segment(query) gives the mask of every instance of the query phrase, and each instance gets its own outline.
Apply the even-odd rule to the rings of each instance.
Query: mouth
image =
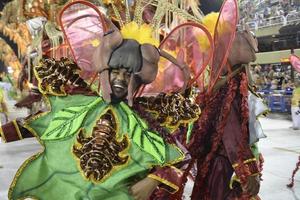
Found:
[[[125,86],[121,84],[114,84],[113,87],[117,89],[125,89]]]

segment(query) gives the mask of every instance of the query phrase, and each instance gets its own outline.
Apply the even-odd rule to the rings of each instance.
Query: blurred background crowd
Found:
[[[240,11],[241,23],[247,23],[253,28],[257,29],[262,27],[274,25],[279,24],[286,25],[300,18],[300,11],[299,13],[300,1],[298,0],[246,0],[241,2]]]

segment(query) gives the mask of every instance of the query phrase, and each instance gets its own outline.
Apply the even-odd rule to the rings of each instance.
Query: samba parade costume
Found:
[[[29,117],[22,124],[15,121],[9,125],[4,125],[1,132],[2,136],[7,142],[25,138],[28,130],[35,136],[43,147],[43,151],[26,160],[17,172],[9,190],[9,199],[21,199],[25,198],[42,199],[109,199],[120,200],[133,199],[133,195],[129,191],[130,186],[147,177],[151,178],[160,182],[162,187],[173,193],[179,189],[181,172],[173,166],[184,159],[184,154],[164,133],[168,134],[168,130],[173,131],[182,124],[186,124],[196,120],[200,114],[200,110],[198,106],[187,98],[178,93],[190,85],[189,79],[198,77],[207,63],[200,64],[192,68],[191,78],[187,65],[173,57],[166,51],[171,51],[168,43],[173,41],[171,36],[179,35],[183,31],[189,31],[189,37],[199,34],[210,37],[201,25],[189,23],[179,26],[159,44],[151,37],[152,31],[149,25],[143,25],[138,22],[133,22],[121,27],[121,31],[108,19],[104,17],[96,7],[85,1],[71,2],[63,8],[60,18],[63,31],[71,49],[75,62],[67,58],[62,58],[58,61],[50,58],[42,59],[34,71],[39,83],[39,88],[50,108],[48,112],[41,112]],[[99,72],[100,97],[97,91],[91,89],[88,85],[80,76],[90,78]],[[175,70],[179,77],[171,81],[167,79],[167,74]],[[142,97],[134,102],[134,96],[138,91]],[[159,82],[163,79],[169,82],[167,88]],[[167,92],[171,95],[157,96],[158,92]],[[197,50],[199,60],[202,54],[200,46]],[[143,118],[153,120],[153,124]],[[167,67],[158,69],[158,65]],[[163,64],[158,62],[163,58]],[[187,51],[183,47],[180,51]]]
[[[202,114],[193,127],[191,138],[188,148],[192,156],[192,160],[188,168],[192,168],[194,162],[197,162],[197,173],[191,199],[217,200],[230,199],[259,199],[257,195],[259,186],[259,170],[256,159],[251,150],[249,142],[249,120],[248,97],[248,84],[246,72],[242,65],[255,60],[255,41],[252,35],[247,29],[240,32],[236,32],[237,18],[237,2],[233,0],[224,1],[219,14],[210,14],[204,21],[208,22],[206,27],[212,27],[210,31],[214,37],[214,55],[210,64],[210,75],[207,88],[199,97],[199,103],[201,104]],[[236,184],[231,181],[234,172],[237,178],[234,178],[241,183]]]
[[[16,121],[2,126],[2,137],[8,142],[34,135],[45,149],[27,160],[19,169],[9,191],[9,198],[13,200],[23,198],[68,200],[77,199],[129,200],[135,198],[132,186],[148,177],[159,182],[160,187],[167,190],[168,194],[157,195],[152,193],[153,199],[182,199],[185,182],[195,162],[197,163],[195,182],[191,198],[195,200],[256,199],[259,169],[249,143],[248,83],[246,73],[241,64],[247,64],[254,59],[255,49],[250,31],[236,32],[237,14],[237,0],[225,0],[222,8],[216,20],[201,19],[193,9],[179,6],[163,0],[156,1],[149,5],[140,0],[134,2],[134,10],[129,9],[130,5],[120,3],[109,3],[108,16],[104,16],[96,6],[86,1],[77,1],[67,4],[62,10],[59,18],[62,31],[72,54],[72,59],[66,58],[44,58],[34,69],[39,88],[50,110],[29,117],[22,122]],[[240,184],[233,183],[233,190],[229,187],[234,171]],[[249,179],[254,185],[249,184]]]
[[[296,130],[300,129],[300,89],[299,85],[300,83],[298,83],[298,87],[295,88],[293,92],[292,102],[291,109],[292,114],[293,126],[294,130]],[[300,58],[297,56],[293,54],[290,57],[290,62],[293,67],[296,71],[300,73]],[[299,156],[297,161],[296,166],[292,173],[291,181],[292,182],[287,185],[289,187],[293,187],[294,185],[296,173],[298,172],[300,164],[300,156]]]

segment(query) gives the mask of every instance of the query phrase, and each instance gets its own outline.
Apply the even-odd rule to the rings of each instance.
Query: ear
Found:
[[[159,52],[158,52],[157,48],[152,45],[148,44],[145,44],[141,45],[141,50],[143,62],[140,72],[139,72],[134,75],[137,75],[141,80],[142,84],[148,84],[155,80],[158,70],[158,62],[160,58]]]
[[[117,47],[121,45],[123,40],[122,36],[120,32],[117,28],[110,20],[106,19],[106,20],[109,25],[109,31],[104,35],[100,45],[94,53],[93,58],[93,62],[94,66],[98,73],[99,71],[100,73],[100,84],[102,95],[105,101],[109,103],[110,101],[111,103],[111,92],[112,94],[109,78],[108,63],[112,53]]]

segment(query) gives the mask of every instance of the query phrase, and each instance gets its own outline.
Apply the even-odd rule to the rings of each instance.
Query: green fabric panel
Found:
[[[187,145],[190,141],[190,139],[192,135],[192,131],[194,126],[194,122],[190,122],[188,125],[187,136],[186,143]]]
[[[77,95],[72,95],[74,96],[69,95],[69,96],[62,97],[54,96],[49,96],[48,98],[51,108],[51,112],[50,112],[46,114],[41,114],[37,119],[33,120],[29,120],[28,124],[35,132],[38,136],[40,136],[45,133],[45,132],[49,125],[48,123],[51,122],[55,114],[56,113],[64,108],[72,106],[77,106],[86,104],[95,100],[100,97],[91,96]]]
[[[99,183],[94,183],[88,180],[83,176],[79,164],[79,160],[72,154],[72,148],[76,141],[76,137],[78,133],[62,138],[57,138],[57,140],[43,140],[45,148],[44,152],[24,166],[19,175],[15,180],[16,182],[15,187],[12,187],[11,199],[15,199],[27,197],[34,197],[38,199],[45,200],[55,199],[56,200],[80,200],[84,199],[93,200],[133,200],[128,192],[128,188],[138,181],[147,176],[153,166],[161,166],[161,163],[151,154],[147,152],[147,149],[143,149],[130,139],[131,132],[130,127],[133,122],[130,118],[130,112],[132,112],[129,107],[124,112],[124,109],[120,109],[120,105],[109,105],[102,101],[90,110],[89,110],[86,116],[81,123],[87,135],[90,135],[93,128],[96,122],[107,109],[112,109],[118,119],[121,128],[118,134],[118,138],[122,138],[126,135],[130,142],[127,152],[129,159],[127,163],[121,166],[114,168],[106,178]],[[99,97],[88,97],[80,95],[63,97],[50,97],[52,108],[51,112],[35,120],[29,122],[30,127],[34,129],[40,137],[47,128],[53,118],[54,114],[67,107],[89,104]],[[183,156],[180,150],[172,145],[165,144],[165,158],[166,162],[177,162]],[[143,121],[143,126],[146,125]]]
[[[162,137],[157,133],[149,130],[147,124],[134,113],[125,103],[121,103],[119,109],[120,109],[127,113],[127,116],[129,116],[129,128],[128,133],[130,133],[129,136],[133,141],[136,144],[144,151],[145,151],[150,154],[157,159],[160,163],[164,163],[166,160],[166,151],[165,153],[166,146],[164,141]]]
[[[259,155],[260,153],[256,142],[255,145],[254,143],[251,147],[251,150],[256,159],[259,160]]]
[[[82,123],[88,112],[93,109],[99,104],[101,105],[101,99],[99,98],[91,102],[82,105],[69,107],[63,109],[55,113],[54,116],[45,132],[41,138],[42,139],[46,140],[50,140],[62,138],[72,135],[74,135],[79,129],[82,125]]]

